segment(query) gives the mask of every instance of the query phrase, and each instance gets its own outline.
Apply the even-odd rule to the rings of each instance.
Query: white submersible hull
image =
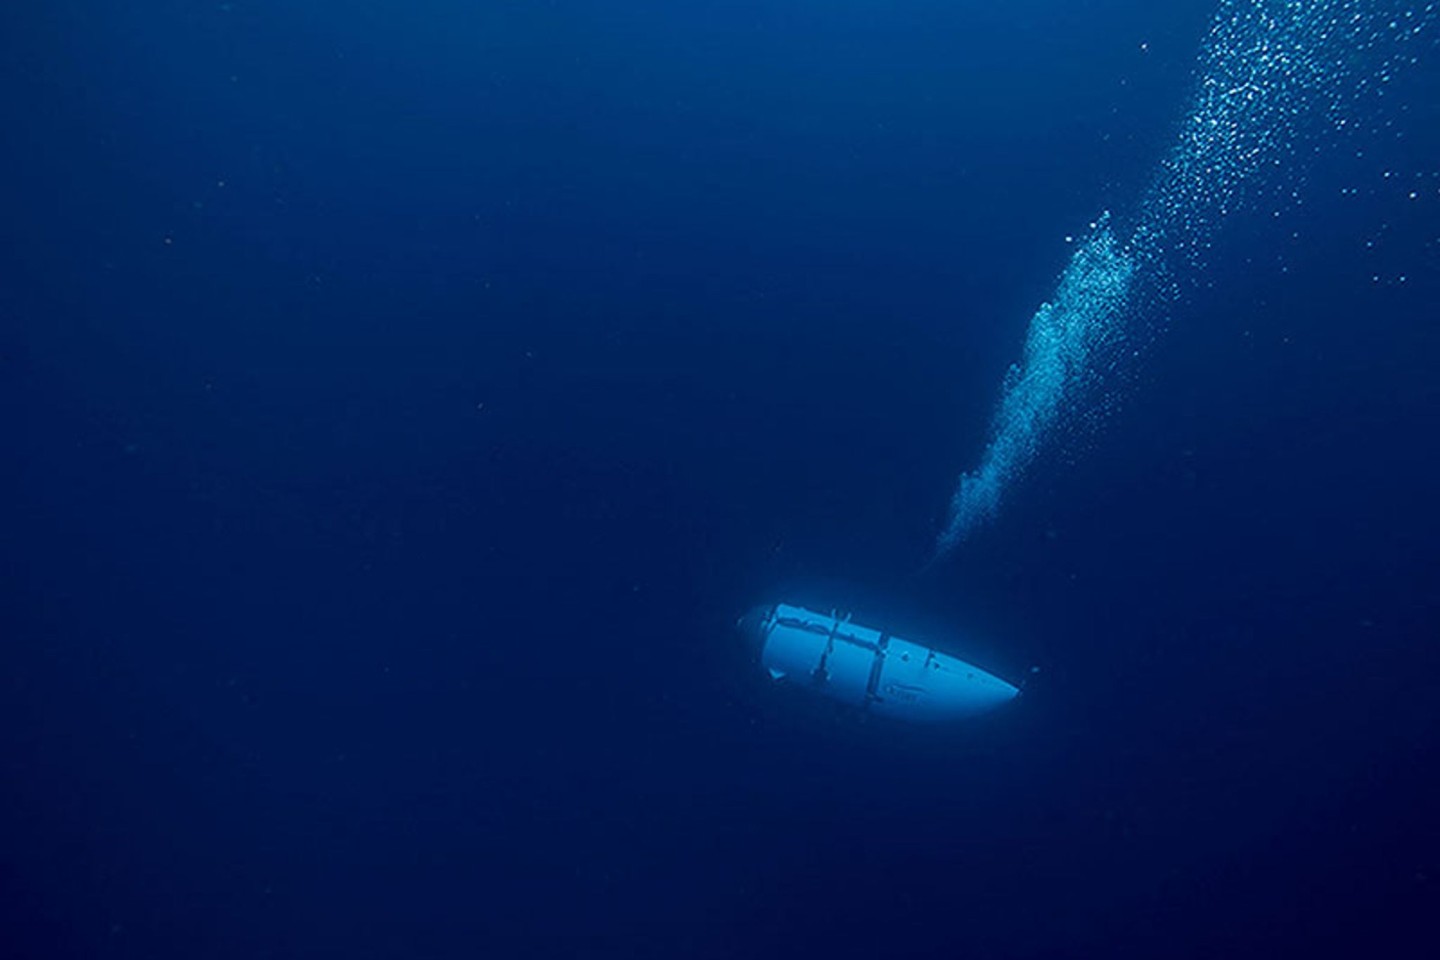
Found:
[[[832,699],[878,714],[909,720],[941,721],[972,716],[1006,704],[1018,694],[1018,688],[979,668],[947,654],[853,622],[836,614],[823,614],[785,604],[756,609],[741,619],[741,627],[759,643],[761,664],[774,680],[808,687]]]

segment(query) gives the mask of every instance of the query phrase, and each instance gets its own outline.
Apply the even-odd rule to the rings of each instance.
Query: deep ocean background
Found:
[[[996,523],[948,564],[920,577],[955,476],[979,456],[1000,379],[1085,225],[1102,209],[1133,210],[1182,115],[1212,2],[595,2],[48,0],[0,12],[0,388],[7,464],[0,475],[0,958],[1119,957],[1431,956],[1440,895],[1440,450],[1440,313],[1440,56],[1395,77],[1384,116],[1274,180],[1223,231],[1106,428],[1038,464]],[[846,607],[903,635],[938,639],[1007,677],[1042,668],[1016,706],[959,729],[918,730],[848,717],[770,686],[732,628],[738,612],[783,597]]]

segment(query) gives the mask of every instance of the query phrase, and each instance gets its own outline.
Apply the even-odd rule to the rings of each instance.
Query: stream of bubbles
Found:
[[[934,559],[943,559],[997,514],[1008,491],[1051,444],[1113,403],[1127,363],[1158,332],[1184,273],[1196,270],[1220,223],[1242,209],[1259,181],[1292,174],[1299,146],[1315,131],[1333,133],[1358,124],[1357,112],[1380,95],[1394,72],[1433,48],[1437,4],[1407,5],[1371,0],[1223,0],[1203,43],[1192,100],[1173,146],[1161,162],[1130,228],[1119,235],[1109,214],[1100,217],[1077,246],[1052,295],[1032,316],[1020,360],[1006,374],[980,463],[960,477],[952,496],[947,523],[937,538]]]

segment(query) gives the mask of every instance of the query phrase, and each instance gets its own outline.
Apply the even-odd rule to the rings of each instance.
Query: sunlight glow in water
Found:
[[[1310,136],[1364,128],[1383,99],[1394,72],[1433,50],[1437,3],[1406,7],[1378,0],[1222,0],[1201,52],[1194,98],[1172,149],[1163,161],[1126,240],[1118,240],[1107,214],[1094,225],[1062,274],[1055,295],[1032,316],[1021,360],[1008,371],[992,422],[990,437],[978,466],[961,476],[951,500],[949,518],[936,543],[935,558],[941,560],[996,515],[1007,492],[1054,440],[1098,418],[1113,402],[1125,364],[1164,324],[1166,301],[1178,293],[1177,277],[1198,268],[1220,224],[1258,194],[1284,185],[1295,196],[1297,149]]]

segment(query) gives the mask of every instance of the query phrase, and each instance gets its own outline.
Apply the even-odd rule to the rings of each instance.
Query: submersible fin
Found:
[[[996,708],[1013,699],[1019,692],[1017,687],[956,657],[851,621],[848,616],[824,614],[785,604],[755,609],[741,619],[740,626],[758,646],[761,665],[774,680],[808,687],[832,699],[879,714],[907,720],[940,721],[968,717]]]

